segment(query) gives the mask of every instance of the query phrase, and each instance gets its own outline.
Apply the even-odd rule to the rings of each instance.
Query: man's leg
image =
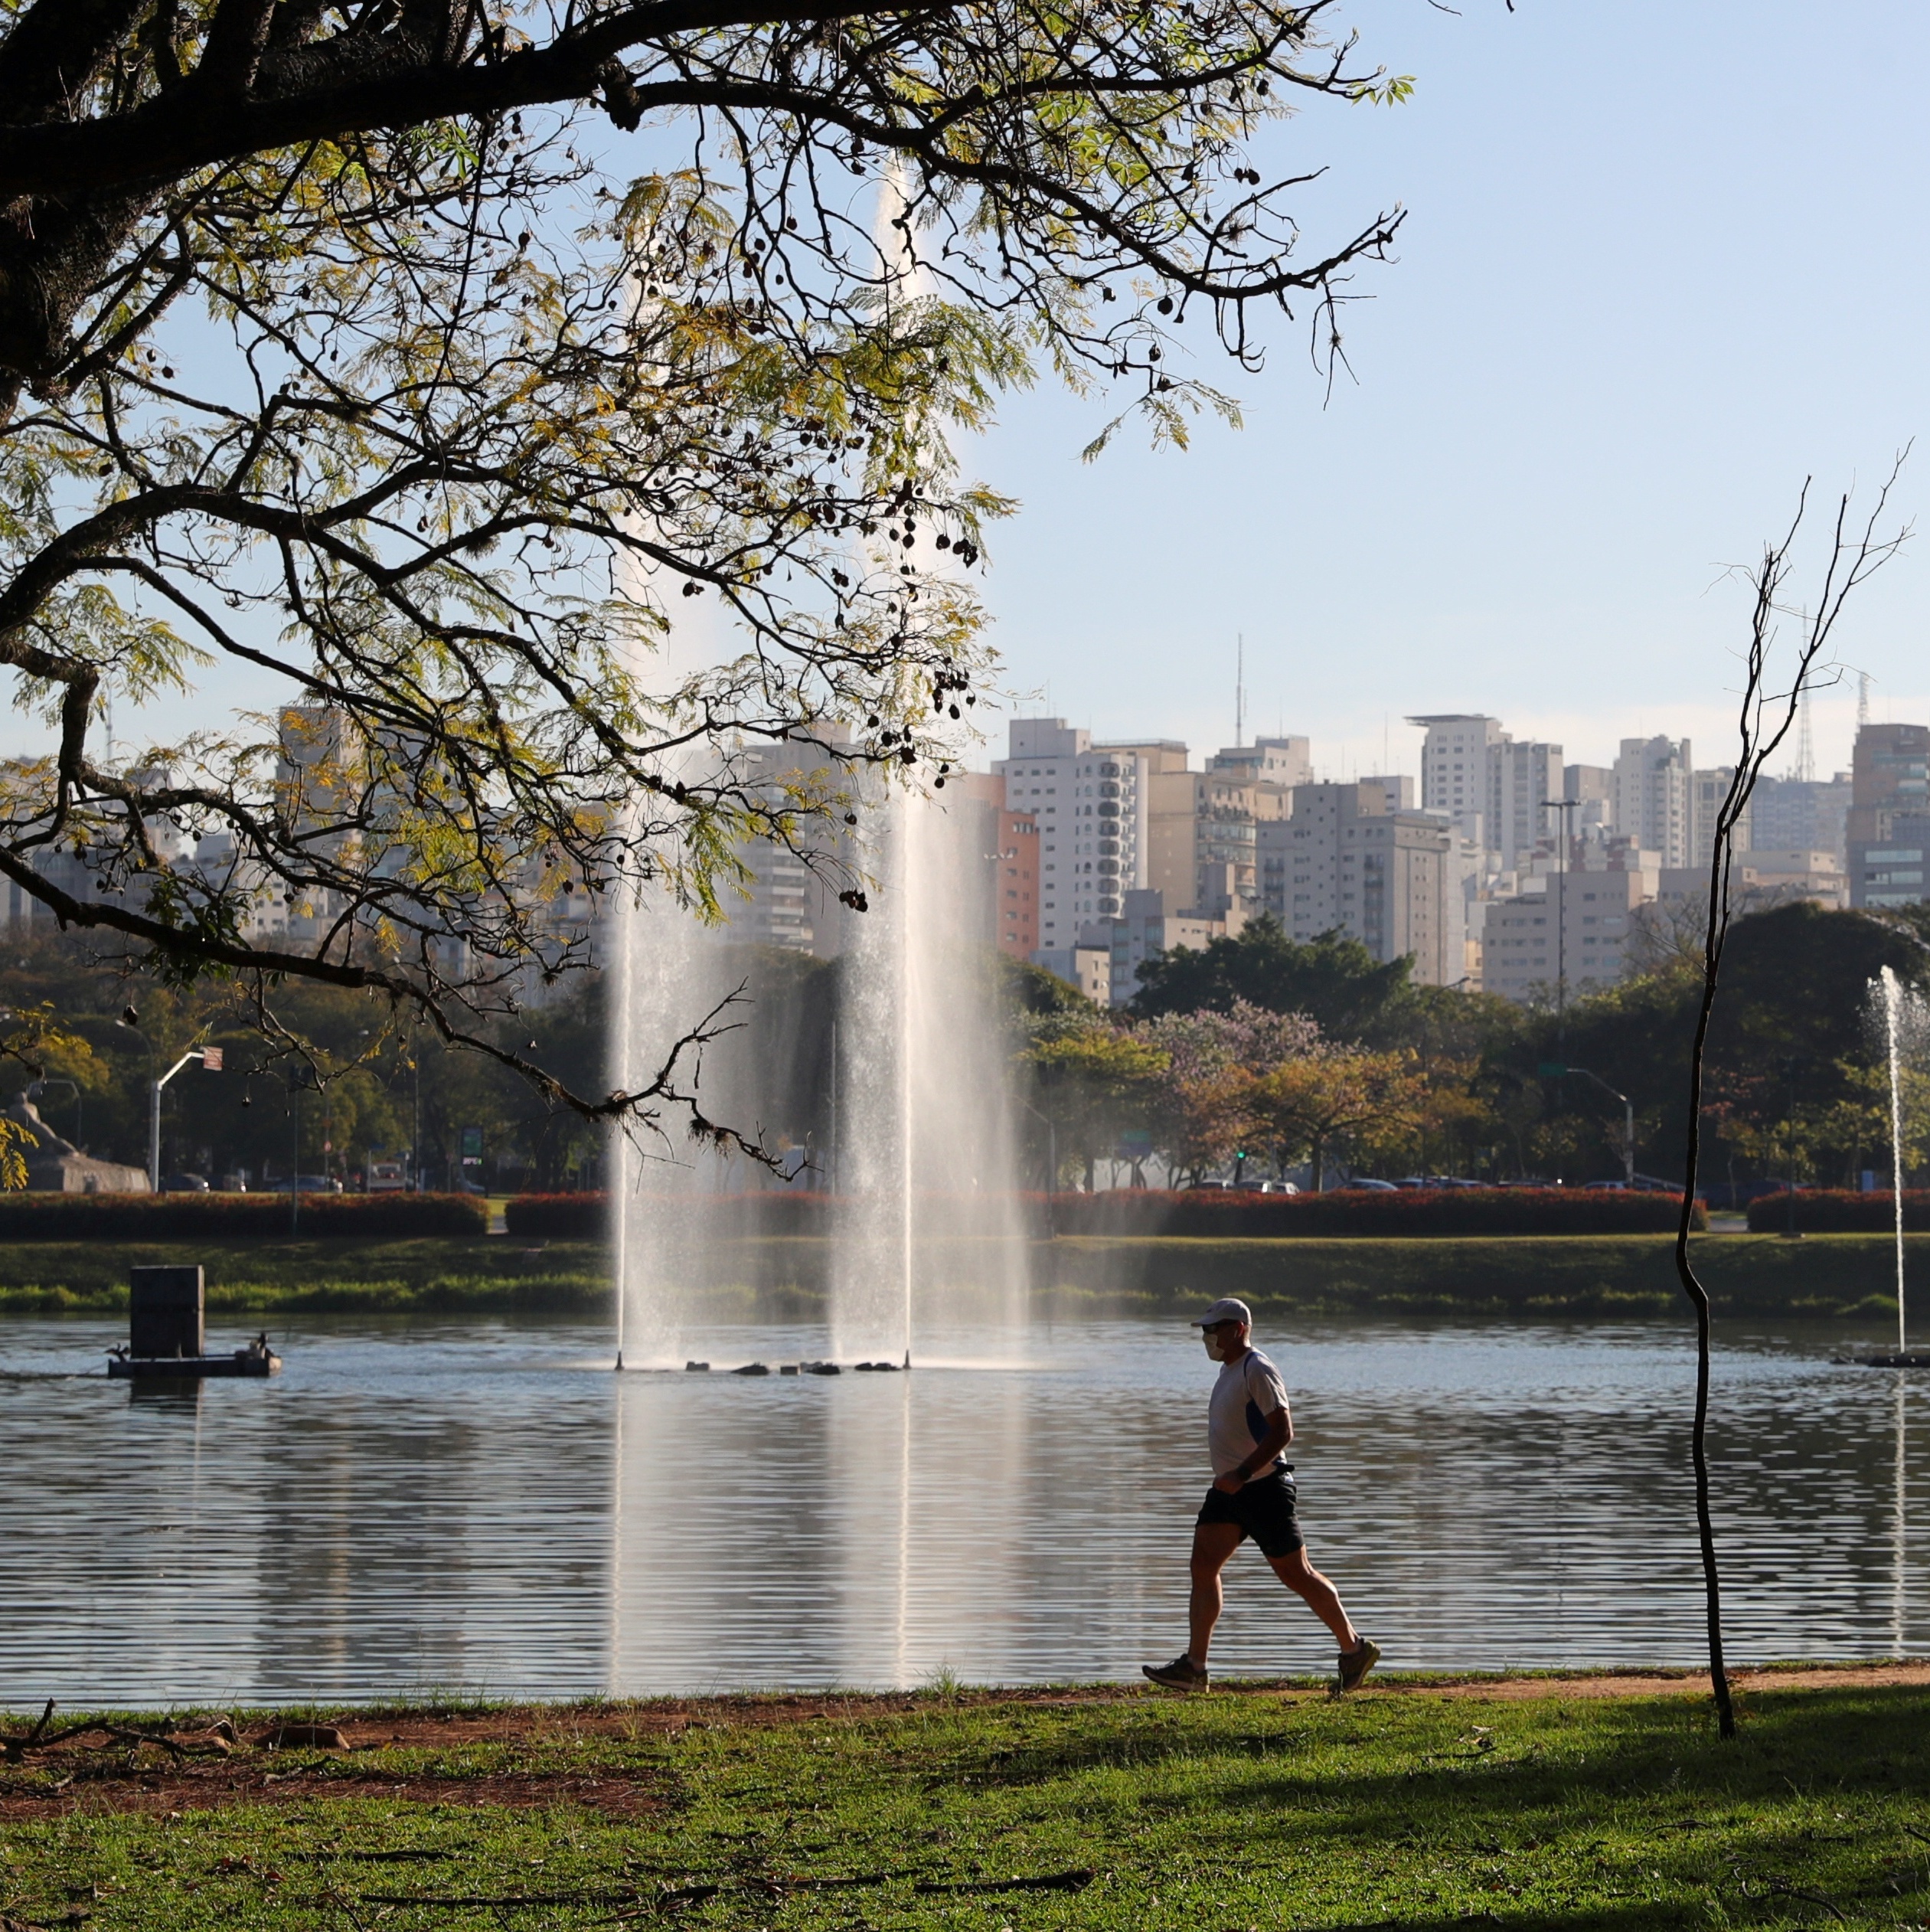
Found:
[[[1214,1522],[1197,1524],[1190,1561],[1190,1638],[1187,1655],[1196,1666],[1205,1668],[1212,1636],[1224,1603],[1220,1573],[1246,1534],[1236,1524]]]
[[[1272,1568],[1288,1588],[1299,1595],[1334,1635],[1342,1652],[1352,1652],[1360,1649],[1360,1636],[1351,1623],[1331,1581],[1311,1566],[1304,1546],[1283,1557],[1269,1559]],[[1198,1585],[1196,1580],[1194,1602],[1198,1603]],[[1217,1610],[1217,1587],[1216,1581],[1215,1613]]]

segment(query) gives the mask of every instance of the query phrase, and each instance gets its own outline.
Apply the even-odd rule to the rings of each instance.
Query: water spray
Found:
[[[1894,969],[1886,963],[1880,970],[1879,980],[1883,1000],[1889,1087],[1892,1154],[1892,1195],[1898,1325],[1897,1349],[1899,1355],[1906,1352],[1906,1259],[1902,1146],[1902,1130],[1898,1016],[1901,990]]]
[[[1926,1016],[1922,997],[1903,986],[1892,967],[1883,966],[1871,989],[1881,1019],[1879,1039],[1888,1070],[1892,1147],[1892,1201],[1898,1326],[1896,1353],[1859,1358],[1866,1366],[1902,1368],[1930,1366],[1930,1355],[1912,1355],[1908,1352],[1906,1280],[1902,1064],[1905,1048],[1921,1043]]]

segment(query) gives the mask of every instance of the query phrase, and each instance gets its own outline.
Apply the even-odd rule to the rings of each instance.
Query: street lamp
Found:
[[[1565,950],[1566,927],[1565,887],[1566,863],[1572,838],[1572,822],[1566,815],[1579,806],[1579,799],[1565,798],[1540,800],[1543,810],[1558,810],[1564,814],[1559,829],[1558,865],[1557,924],[1557,1048],[1565,1044],[1565,1008],[1566,1001]]]
[[[162,1090],[191,1061],[201,1061],[204,1071],[217,1072],[223,1071],[224,1049],[212,1048],[189,1049],[166,1072],[152,1081],[149,1168],[151,1189],[159,1192]]]
[[[1632,1102],[1599,1077],[1587,1069],[1559,1062],[1543,1062],[1538,1069],[1540,1077],[1558,1079],[1571,1075],[1587,1078],[1623,1105],[1625,1110],[1624,1159],[1625,1184],[1632,1190],[1635,1176],[1635,1142]]]

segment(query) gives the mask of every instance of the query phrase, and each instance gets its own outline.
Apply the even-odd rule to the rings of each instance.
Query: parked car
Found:
[[[1336,1191],[1354,1190],[1380,1192],[1400,1192],[1397,1184],[1380,1178],[1357,1176],[1342,1182]]]
[[[405,1163],[400,1161],[377,1160],[370,1162],[367,1171],[367,1190],[370,1193],[407,1191],[408,1182]]]
[[[162,1176],[160,1191],[165,1193],[210,1192],[210,1182],[205,1176],[191,1173],[176,1173]]]
[[[330,1193],[341,1192],[341,1182],[326,1176],[302,1173],[295,1177],[292,1185],[299,1192]],[[290,1191],[291,1183],[287,1177],[263,1183],[266,1191],[281,1192]]]

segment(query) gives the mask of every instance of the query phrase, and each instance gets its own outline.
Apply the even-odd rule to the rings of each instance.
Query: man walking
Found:
[[[1353,1626],[1331,1581],[1309,1564],[1297,1517],[1294,1467],[1282,1455],[1294,1437],[1285,1384],[1273,1362],[1249,1345],[1252,1315],[1243,1301],[1228,1297],[1215,1302],[1193,1325],[1202,1329],[1207,1355],[1223,1364],[1209,1403],[1209,1445],[1214,1479],[1197,1520],[1191,1558],[1189,1649],[1169,1665],[1142,1667],[1145,1675],[1156,1683],[1185,1690],[1207,1689],[1208,1648],[1224,1601],[1220,1573],[1237,1547],[1250,1534],[1282,1584],[1300,1597],[1333,1633],[1340,1648],[1335,1695],[1356,1688],[1377,1662],[1381,1651]]]

